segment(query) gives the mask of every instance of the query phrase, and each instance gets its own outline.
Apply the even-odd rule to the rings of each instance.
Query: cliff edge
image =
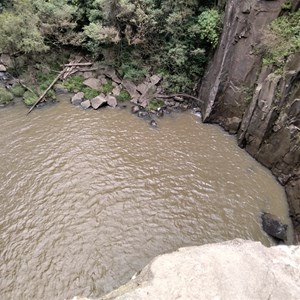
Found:
[[[157,257],[127,284],[101,298],[101,300],[123,300],[154,299],[158,300],[189,299],[289,299],[299,299],[300,287],[300,246],[278,246],[269,248],[264,247],[261,243],[241,240],[234,240],[227,242],[194,247],[182,248],[175,252]]]

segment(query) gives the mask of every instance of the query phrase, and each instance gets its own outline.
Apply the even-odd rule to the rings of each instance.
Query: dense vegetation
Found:
[[[276,66],[280,70],[282,69],[288,57],[293,54],[300,50],[300,10],[294,12],[287,12],[283,15],[274,20],[271,24],[268,31],[266,33],[265,49],[264,60],[264,64],[271,64]],[[283,5],[283,10],[287,10],[290,8],[286,3],[284,7]]]
[[[114,65],[125,78],[136,80],[148,72],[157,72],[164,75],[166,88],[171,88],[175,90],[184,90],[193,89],[193,84],[203,73],[204,68],[212,49],[216,47],[218,40],[220,28],[221,15],[216,6],[217,1],[207,0],[75,0],[16,0],[10,1],[4,0],[0,7],[0,52],[5,52],[16,56],[25,54],[30,55],[66,47],[90,53],[97,59],[102,60]]]

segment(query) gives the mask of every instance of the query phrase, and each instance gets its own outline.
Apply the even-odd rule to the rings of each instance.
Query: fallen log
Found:
[[[79,63],[74,62],[76,63],[71,63],[63,65],[66,67],[81,66],[90,66],[94,64],[90,62],[85,63],[81,63],[77,62]]]
[[[18,81],[18,82],[22,87],[30,92],[35,95],[37,95],[33,90],[24,84],[19,80]]]
[[[41,102],[48,92],[54,85],[65,72],[66,72],[67,68],[68,67],[64,68],[52,82],[39,98],[32,106],[28,112],[27,115],[34,109],[39,102]]]

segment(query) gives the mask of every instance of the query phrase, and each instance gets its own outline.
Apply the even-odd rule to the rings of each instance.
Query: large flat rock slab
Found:
[[[190,299],[200,300],[215,299],[228,299],[233,300],[248,299],[263,300],[267,299],[280,300],[285,299],[294,300],[299,299],[300,291],[300,246],[279,246],[268,248],[257,242],[237,240],[227,242],[194,247],[182,248],[175,252],[159,256],[146,266],[138,276],[125,285],[100,299],[105,300],[113,299],[124,300],[159,300]]]

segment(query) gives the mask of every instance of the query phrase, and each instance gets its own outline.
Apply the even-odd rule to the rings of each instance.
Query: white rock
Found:
[[[90,100],[86,100],[81,103],[81,107],[84,109],[88,109],[91,105],[91,104]]]
[[[72,97],[71,102],[73,105],[80,105],[84,98],[84,93],[82,92],[78,92],[80,93],[77,93]]]
[[[2,64],[0,64],[0,72],[6,72],[7,71],[6,67]]]
[[[118,104],[116,98],[113,96],[109,95],[108,97],[107,95],[107,104],[111,107],[115,108]]]
[[[196,247],[182,248],[175,252],[159,256],[146,266],[138,276],[125,285],[105,296],[100,299],[137,300],[149,300],[198,299],[228,299],[232,300],[249,299],[263,300],[268,299],[288,300],[299,299],[300,291],[300,246],[278,246],[270,248],[264,247],[261,243],[241,240],[235,240],[227,242]]]
[[[97,109],[105,103],[107,103],[107,99],[106,99],[102,96],[100,95],[94,98],[89,102],[91,102],[91,106],[95,109]]]
[[[98,90],[101,88],[102,84],[100,80],[95,78],[89,78],[83,82],[83,84],[93,89]]]

